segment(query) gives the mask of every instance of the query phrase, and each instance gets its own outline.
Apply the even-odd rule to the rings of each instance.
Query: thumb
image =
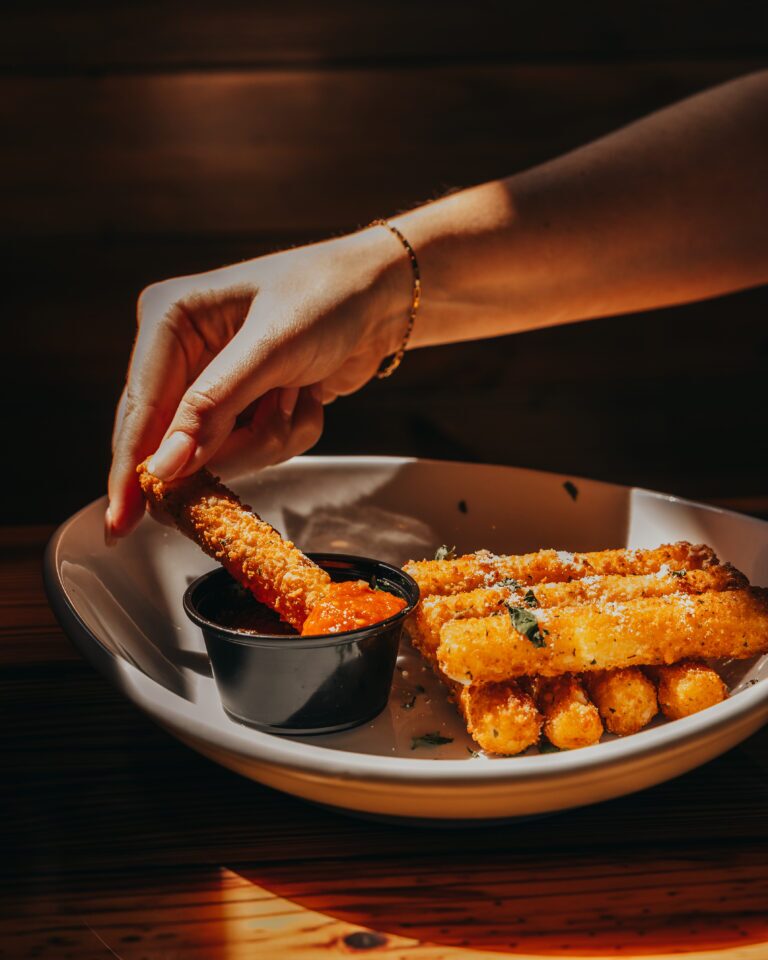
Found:
[[[218,354],[188,388],[182,398],[160,445],[147,464],[149,471],[162,480],[169,480],[192,473],[206,464],[234,429],[238,414],[269,390],[280,385],[274,381],[279,372],[266,349],[255,349],[238,333]]]

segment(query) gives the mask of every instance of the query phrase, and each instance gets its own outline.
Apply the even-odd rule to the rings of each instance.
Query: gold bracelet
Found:
[[[376,219],[369,224],[370,227],[381,226],[389,230],[403,245],[408,255],[411,265],[413,276],[413,285],[411,306],[409,312],[407,326],[402,340],[396,352],[383,365],[378,371],[376,375],[378,379],[384,379],[390,376],[400,365],[413,329],[421,298],[421,284],[420,271],[416,255],[410,243],[398,228],[383,219]]]

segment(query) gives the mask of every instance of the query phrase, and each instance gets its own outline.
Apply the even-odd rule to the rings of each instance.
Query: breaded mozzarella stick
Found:
[[[639,665],[669,664],[685,658],[747,658],[768,651],[768,589],[748,588],[697,595],[673,595],[618,602],[517,611],[515,626],[512,612],[483,618],[450,621],[442,626],[438,657],[439,668],[450,678],[462,683],[498,681],[532,673],[551,676],[566,672],[581,672]]]
[[[739,571],[727,564],[717,564],[704,569],[671,571],[665,566],[655,573],[624,576],[619,575],[591,576],[579,580],[538,584],[525,590],[513,584],[481,588],[469,592],[424,597],[415,614],[417,622],[422,654],[427,649],[436,651],[439,644],[441,626],[450,620],[487,616],[504,611],[508,604],[544,608],[605,601],[625,601],[645,597],[660,596],[676,593],[701,593],[712,590],[734,589],[747,586],[747,580]]]
[[[402,568],[419,583],[422,595],[461,593],[483,587],[489,587],[502,580],[513,579],[525,586],[538,583],[575,580],[594,575],[640,575],[658,572],[665,565],[672,570],[688,570],[699,569],[717,562],[717,557],[708,546],[681,542],[652,549],[616,549],[583,553],[569,553],[564,551],[546,550],[524,555],[498,556],[484,550],[451,560],[411,561]]]
[[[575,749],[591,745],[598,742],[603,733],[603,724],[598,710],[587,694],[582,679],[569,673],[553,678],[533,677],[528,682],[537,705],[544,718],[544,733],[552,744],[561,749]]]
[[[478,745],[488,753],[510,755],[518,754],[538,741],[542,724],[542,717],[532,697],[513,681],[476,685],[461,688],[456,698],[459,708],[465,720],[468,731]]]
[[[241,502],[239,498],[206,469],[178,481],[164,482],[152,476],[143,463],[138,469],[141,487],[151,506],[169,516],[181,532],[198,544],[206,553],[220,562],[237,581],[299,631],[312,608],[326,593],[331,582],[329,575]]]
[[[589,695],[596,706],[608,732],[621,736],[626,736],[637,732],[645,727],[658,712],[656,688],[650,679],[638,668],[629,667],[608,671],[598,671],[584,674],[584,682]]]
[[[716,671],[704,663],[688,660],[668,666],[655,667],[652,671],[658,683],[658,699],[663,714],[669,719],[679,719],[693,714],[723,701],[727,696],[727,687]]]

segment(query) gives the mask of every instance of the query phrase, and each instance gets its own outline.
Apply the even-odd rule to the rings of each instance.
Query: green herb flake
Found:
[[[678,578],[682,578],[686,576],[687,572],[685,569],[681,569],[677,570],[669,570],[670,575]]]
[[[563,483],[563,487],[574,502],[578,499],[579,491],[577,487],[572,481],[568,480]]]
[[[533,608],[538,608],[540,605],[532,589],[528,589],[523,597],[523,601],[528,607]]]
[[[531,612],[522,608],[507,604],[510,619],[515,630],[516,630],[530,641],[534,647],[543,648],[546,644],[536,618]]]
[[[507,578],[502,580],[501,580],[496,584],[498,587],[507,588],[514,591],[518,591],[521,590],[523,585],[518,581],[512,578]]]
[[[467,747],[467,752],[471,758],[476,758],[480,756],[480,752],[476,751],[469,747]]]
[[[429,732],[420,736],[413,737],[412,742],[411,751],[421,747],[428,747],[439,746],[453,742],[453,737],[444,737],[437,731],[433,732]]]
[[[451,560],[456,558],[456,550],[455,546],[449,548],[447,545],[441,545],[436,550],[434,558],[436,561]]]

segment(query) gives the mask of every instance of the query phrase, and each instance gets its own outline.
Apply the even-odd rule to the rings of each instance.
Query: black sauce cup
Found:
[[[329,553],[308,554],[312,560],[326,570],[334,581],[361,580],[404,599],[407,605],[399,613],[379,623],[356,630],[314,637],[281,634],[278,618],[255,600],[221,567],[194,580],[183,596],[184,611],[202,630],[223,707],[232,720],[274,733],[301,735],[335,732],[359,725],[378,715],[387,703],[404,622],[419,600],[419,587],[413,579],[395,566],[369,558]],[[267,616],[267,632],[224,625],[219,619],[229,619],[232,610],[246,604],[259,608]]]

